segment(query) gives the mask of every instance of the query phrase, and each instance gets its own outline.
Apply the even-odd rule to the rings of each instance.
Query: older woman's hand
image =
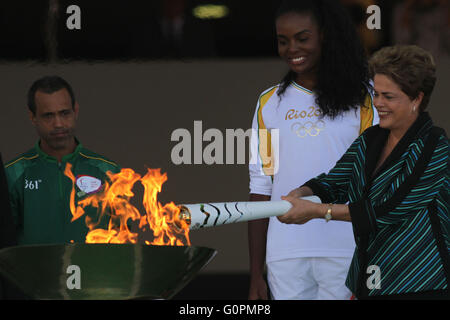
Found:
[[[277,217],[280,222],[288,224],[303,224],[307,222],[312,219],[320,217],[320,204],[312,202],[307,200],[299,199],[298,197],[292,196],[292,192],[287,196],[280,197],[283,200],[287,200],[292,204],[292,208],[285,214]]]
[[[298,198],[302,197],[303,194],[302,193],[300,190],[300,188],[296,188],[289,192],[289,194],[285,197],[291,197]],[[286,198],[285,200],[287,200]]]

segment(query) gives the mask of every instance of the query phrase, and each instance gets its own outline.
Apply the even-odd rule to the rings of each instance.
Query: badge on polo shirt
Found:
[[[96,192],[100,190],[102,183],[100,179],[91,176],[85,175],[81,175],[77,177],[76,182],[77,187],[81,190],[81,191],[77,193],[78,196],[82,196],[86,194],[91,194]]]

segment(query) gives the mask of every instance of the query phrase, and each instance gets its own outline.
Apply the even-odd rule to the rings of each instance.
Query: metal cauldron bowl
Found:
[[[36,245],[11,247],[0,250],[0,273],[32,299],[170,299],[192,280],[199,271],[210,262],[217,252],[213,249],[204,247],[186,246],[160,246],[133,244],[58,244],[54,245]]]

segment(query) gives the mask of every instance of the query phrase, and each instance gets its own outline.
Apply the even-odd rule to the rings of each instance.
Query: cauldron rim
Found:
[[[36,299],[132,299],[155,298],[170,299],[194,278],[196,274],[208,264],[218,252],[214,249],[195,246],[162,246],[142,244],[99,244],[71,243],[69,244],[36,244],[10,247],[0,250],[0,272],[29,297]],[[66,281],[71,274],[66,273],[66,268],[70,265],[79,265],[81,272],[81,290],[68,289]]]

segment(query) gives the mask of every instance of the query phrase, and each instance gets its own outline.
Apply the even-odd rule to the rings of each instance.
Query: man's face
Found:
[[[45,93],[41,91],[37,91],[35,95],[36,112],[34,115],[30,110],[30,116],[31,120],[34,125],[41,140],[41,147],[45,146],[51,150],[56,151],[63,150],[69,147],[73,144],[75,131],[75,126],[78,115],[78,107],[77,103],[72,109],[71,99],[67,90],[64,88],[50,94]]]

